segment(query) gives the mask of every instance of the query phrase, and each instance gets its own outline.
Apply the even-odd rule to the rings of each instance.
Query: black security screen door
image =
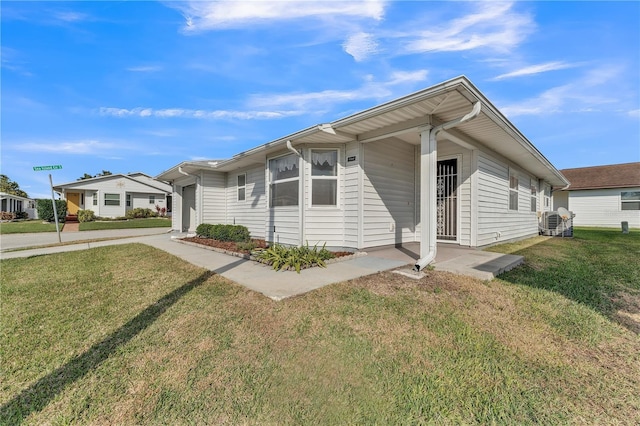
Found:
[[[437,201],[436,205],[437,213],[437,238],[440,240],[450,240],[455,241],[457,237],[457,159],[437,161]]]

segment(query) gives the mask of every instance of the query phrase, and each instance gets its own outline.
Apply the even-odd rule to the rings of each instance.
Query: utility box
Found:
[[[629,232],[629,226],[627,221],[622,221],[621,223],[622,233],[624,234],[628,234]]]

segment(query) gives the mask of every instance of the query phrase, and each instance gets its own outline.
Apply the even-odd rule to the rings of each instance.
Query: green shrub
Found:
[[[213,238],[214,238],[220,241],[243,242],[249,241],[250,237],[250,233],[246,227],[241,225],[214,225],[213,230]]]
[[[140,207],[132,209],[126,212],[126,218],[129,219],[147,218],[156,216],[156,213],[151,210],[152,209],[146,208],[138,208]]]
[[[317,245],[311,248],[307,244],[306,246],[296,247],[288,247],[280,245],[274,245],[265,250],[261,251],[256,257],[258,261],[272,266],[274,270],[295,270],[298,274],[302,269],[315,266],[326,267],[325,261],[335,256],[323,246],[321,250],[317,250]]]
[[[211,228],[215,225],[207,224],[203,223],[203,224],[198,225],[196,229],[196,235],[200,237],[207,238],[211,238],[212,233],[211,232]]]
[[[21,211],[15,213],[15,218],[18,219],[28,219],[29,217],[27,212]]]
[[[201,224],[196,229],[196,234],[201,237],[215,239],[219,241],[236,242],[248,242],[250,239],[250,235],[249,231],[246,227],[241,225],[205,224]]]
[[[94,221],[95,219],[95,215],[94,211],[90,210],[79,210],[78,213],[78,221],[81,223]]]
[[[55,222],[55,217],[53,208],[52,201],[48,199],[36,199],[38,216],[41,220],[51,222]],[[63,222],[65,217],[67,213],[67,206],[65,200],[55,200],[59,222]]]

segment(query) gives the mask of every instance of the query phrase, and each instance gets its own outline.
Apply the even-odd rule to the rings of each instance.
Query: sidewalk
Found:
[[[325,268],[314,268],[302,270],[300,274],[291,271],[281,272],[274,271],[271,267],[255,262],[175,241],[176,235],[172,235],[164,230],[160,233],[157,229],[155,235],[131,236],[119,239],[19,251],[0,253],[0,259],[18,258],[81,250],[105,246],[132,243],[143,243],[172,254],[188,262],[214,272],[250,289],[261,293],[274,300],[279,300],[308,292],[323,286],[388,270],[399,270],[406,275],[411,275],[410,270],[419,251],[419,245],[397,248],[389,248],[371,251],[366,255],[330,264]],[[490,280],[502,272],[518,265],[524,260],[521,256],[506,255],[448,245],[439,249],[435,265],[436,269],[474,277],[485,280]],[[94,231],[104,236],[106,231]],[[88,235],[83,232],[70,235]],[[414,279],[424,276],[413,274]],[[112,231],[107,231],[112,235],[119,233]],[[143,231],[141,230],[117,230],[121,231]]]
[[[300,274],[291,271],[283,272],[274,271],[271,267],[247,260],[173,241],[170,234],[166,233],[161,235],[142,236],[113,240],[11,252],[0,253],[1,260],[81,250],[98,247],[130,243],[143,243],[170,253],[195,265],[205,268],[274,300],[279,300],[308,292],[327,285],[407,265],[406,261],[402,261],[366,256],[327,265],[327,268],[314,268],[302,270]]]

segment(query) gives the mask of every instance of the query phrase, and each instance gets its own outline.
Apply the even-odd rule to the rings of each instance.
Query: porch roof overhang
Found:
[[[495,152],[523,169],[548,182],[553,186],[566,186],[569,182],[540,152],[464,75],[330,123],[316,125],[238,154],[227,160],[213,161],[184,162],[160,174],[155,178],[163,180],[174,180],[184,175],[179,170],[192,173],[204,169],[227,172],[253,165],[264,165],[268,155],[285,149],[288,141],[294,146],[304,144],[341,144],[353,141],[368,142],[394,136],[415,145],[420,144],[420,132],[432,126],[453,120],[469,112],[475,102],[481,102],[481,111],[478,117],[440,134],[439,140],[448,139],[460,144],[466,144],[470,147],[485,148]]]

